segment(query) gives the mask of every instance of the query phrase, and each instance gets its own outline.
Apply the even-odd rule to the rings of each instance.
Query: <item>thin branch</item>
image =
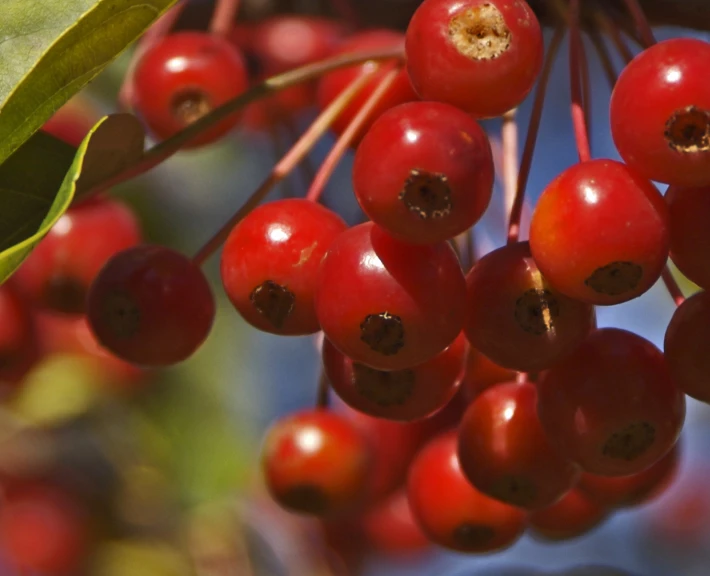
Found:
[[[590,32],[590,38],[600,61],[602,68],[612,90],[613,90],[618,76],[613,62],[602,37],[598,30],[595,29]]]
[[[571,94],[571,111],[576,143],[580,162],[591,160],[591,154],[587,124],[585,120],[581,81],[581,71],[582,59],[581,55],[582,45],[579,16],[580,12],[580,0],[571,0],[569,12],[569,28],[570,32],[569,51],[570,80]]]
[[[667,264],[662,271],[662,279],[667,289],[677,306],[679,306],[686,300],[680,288],[668,265]]]
[[[640,5],[637,0],[624,0],[628,11],[632,17],[641,39],[643,45],[647,48],[655,44],[656,40],[650,25]]]
[[[599,26],[610,39],[626,64],[634,58],[633,54],[626,44],[619,28],[614,21],[609,18],[600,10],[595,10],[595,18]]]
[[[516,183],[519,175],[518,156],[518,128],[516,118],[516,110],[512,110],[503,115],[501,133],[502,153],[502,175],[504,206],[504,216],[508,224],[516,196],[517,188]]]
[[[216,5],[209,26],[210,33],[217,36],[225,37],[232,32],[240,6],[240,0],[216,0]]]

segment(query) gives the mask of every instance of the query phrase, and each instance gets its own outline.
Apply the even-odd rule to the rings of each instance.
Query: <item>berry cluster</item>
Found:
[[[226,38],[198,31],[169,34],[144,50],[135,68],[132,104],[157,139],[167,139],[245,92],[252,82],[327,58],[346,59],[378,50],[402,53],[330,69],[315,83],[302,83],[260,101],[260,122],[285,121],[308,105],[322,109],[312,137],[330,128],[340,138],[306,198],[284,199],[242,209],[208,249],[191,259],[167,247],[143,244],[135,217],[124,205],[101,194],[75,206],[58,223],[0,293],[4,322],[0,336],[2,381],[20,381],[38,351],[37,321],[51,347],[73,347],[80,338],[116,370],[173,365],[190,357],[208,337],[216,313],[214,296],[199,264],[224,242],[220,265],[223,289],[242,318],[258,330],[285,336],[320,334],[323,375],[319,405],[276,421],[263,442],[263,468],[269,492],[282,507],[338,524],[357,518],[361,530],[385,549],[410,550],[431,542],[457,551],[477,553],[505,549],[527,530],[550,541],[575,537],[595,527],[617,508],[644,503],[670,482],[677,462],[687,395],[710,404],[710,297],[702,291],[684,301],[666,267],[669,256],[681,272],[704,289],[710,288],[710,83],[703,67],[710,59],[710,43],[683,38],[650,45],[625,67],[614,87],[610,105],[611,133],[622,160],[591,158],[584,117],[590,103],[579,97],[579,3],[570,4],[573,116],[580,160],[548,183],[534,209],[527,242],[518,239],[519,215],[511,215],[509,242],[476,261],[463,240],[486,212],[494,190],[494,152],[480,120],[508,115],[539,85],[544,91],[544,42],[537,16],[523,0],[423,0],[404,35],[386,30],[346,33],[345,25],[291,16],[238,27]],[[595,306],[613,306],[641,296],[663,276],[679,305],[668,328],[663,353],[643,337],[621,329],[596,327]],[[316,201],[332,166],[347,148],[354,150],[353,191],[367,221],[353,226]],[[6,522],[18,522],[13,538],[34,526],[26,510],[10,508],[0,519],[0,539],[20,554],[27,544],[3,537]],[[188,147],[204,146],[223,137],[245,118],[235,112],[189,141]],[[261,192],[294,165],[287,157]],[[57,563],[67,563],[57,550],[42,550]],[[342,403],[328,408],[328,387]],[[653,182],[670,185],[665,198]],[[514,203],[524,202],[521,183]]]

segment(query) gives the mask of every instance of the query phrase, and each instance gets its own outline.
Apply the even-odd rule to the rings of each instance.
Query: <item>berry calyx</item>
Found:
[[[494,176],[491,148],[485,132],[470,116],[449,105],[433,102],[412,102],[395,107],[383,114],[371,127],[358,147],[353,168],[353,183],[356,197],[365,213],[377,224],[402,240],[414,243],[434,243],[452,238],[474,225],[482,216],[490,202]]]
[[[90,325],[100,344],[119,357],[131,363],[147,366],[165,366],[184,361],[197,350],[209,334],[215,314],[215,301],[210,287],[200,268],[183,254],[162,246],[140,245],[118,253],[108,261],[92,285],[87,299],[87,314]]]

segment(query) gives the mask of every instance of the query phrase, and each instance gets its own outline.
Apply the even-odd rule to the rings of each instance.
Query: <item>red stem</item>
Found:
[[[565,32],[564,27],[560,26],[556,30],[548,49],[536,92],[532,109],[519,171],[515,197],[512,205],[508,230],[508,244],[517,242],[519,238],[521,220],[525,195],[540,126],[545,97],[550,75]]]
[[[667,289],[677,306],[679,306],[686,300],[679,286],[668,265],[666,265],[662,272],[662,279]]]
[[[215,8],[209,26],[210,33],[217,36],[225,37],[232,31],[240,6],[240,0],[216,0]]]
[[[590,161],[591,153],[584,109],[581,80],[581,71],[582,61],[581,52],[583,48],[579,23],[579,0],[571,0],[569,12],[569,27],[570,31],[569,54],[571,94],[571,112],[577,148],[580,162]]]
[[[502,177],[505,220],[509,223],[513,205],[517,195],[517,181],[519,173],[518,156],[518,128],[516,118],[516,110],[511,110],[504,115],[502,121],[501,135],[502,155]]]
[[[633,59],[633,54],[626,44],[620,30],[614,21],[607,17],[602,11],[598,10],[595,14],[598,24],[609,37],[624,61],[627,63]]]
[[[643,44],[647,48],[655,44],[656,40],[651,27],[640,5],[637,0],[624,0],[627,8],[633,19]]]
[[[324,371],[322,370],[319,378],[316,403],[316,408],[321,409],[327,409],[329,406],[329,395],[330,383]]]
[[[602,37],[596,29],[590,33],[590,38],[594,47],[603,69],[605,75],[609,83],[612,91],[616,83],[617,77],[616,69]]]

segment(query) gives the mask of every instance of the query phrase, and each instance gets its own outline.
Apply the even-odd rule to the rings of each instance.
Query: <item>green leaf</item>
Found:
[[[0,165],[24,142],[64,103],[90,81],[131,43],[141,35],[175,0],[0,0]]]
[[[0,202],[2,206],[0,213],[0,283],[4,282],[19,266],[70,205],[86,168],[88,177],[96,179],[102,159],[112,158],[113,164],[129,161],[115,156],[115,147],[121,145],[116,135],[125,134],[131,137],[133,124],[128,120],[128,128],[123,127],[130,115],[122,114],[103,118],[90,132],[77,150],[39,131],[21,146],[0,168]]]

